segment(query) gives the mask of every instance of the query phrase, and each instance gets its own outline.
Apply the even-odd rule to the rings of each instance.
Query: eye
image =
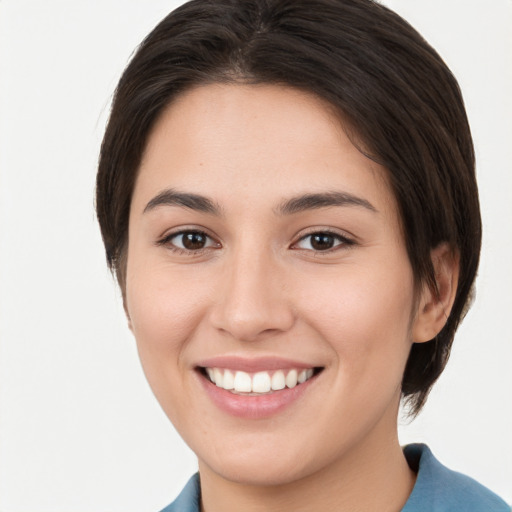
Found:
[[[170,249],[194,252],[194,251],[198,251],[212,247],[217,247],[220,245],[204,232],[197,230],[184,230],[179,232],[170,234],[160,241],[159,240],[159,245],[167,245],[172,248]]]
[[[295,245],[294,248],[316,251],[327,251],[343,245],[353,245],[353,241],[339,234],[326,231],[324,232],[314,232],[302,237]]]

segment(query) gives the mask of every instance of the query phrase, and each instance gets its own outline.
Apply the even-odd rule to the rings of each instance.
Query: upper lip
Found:
[[[253,357],[227,356],[218,356],[205,359],[198,363],[196,367],[207,368],[220,368],[253,373],[263,371],[294,369],[306,369],[318,367],[318,365],[280,357],[267,356]]]

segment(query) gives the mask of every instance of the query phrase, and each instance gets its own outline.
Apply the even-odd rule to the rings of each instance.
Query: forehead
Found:
[[[140,208],[156,194],[167,187],[179,188],[214,197],[220,202],[234,200],[234,194],[248,201],[244,205],[279,201],[291,195],[336,189],[359,196],[364,193],[383,206],[394,208],[394,200],[389,187],[386,170],[366,157],[355,147],[344,130],[341,119],[327,103],[311,94],[288,87],[271,85],[242,85],[210,84],[189,89],[166,108],[150,134],[140,167],[135,189],[133,205]]]

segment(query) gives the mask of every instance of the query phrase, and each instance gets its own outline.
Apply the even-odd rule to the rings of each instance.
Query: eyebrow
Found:
[[[277,212],[282,215],[289,215],[309,210],[337,206],[354,206],[364,208],[372,212],[377,213],[377,209],[367,200],[346,192],[330,191],[332,192],[304,194],[287,200],[277,207]]]
[[[377,212],[376,208],[367,200],[346,192],[330,191],[332,192],[303,194],[289,199],[280,204],[276,209],[276,213],[280,215],[290,215],[309,210],[337,206],[355,206],[364,208],[372,212]],[[204,196],[196,194],[177,191],[173,189],[166,189],[158,194],[148,202],[143,212],[145,213],[154,209],[160,206],[178,206],[201,212],[219,216],[221,212],[220,206],[210,199]]]
[[[143,214],[160,206],[178,206],[205,213],[216,215],[220,215],[221,209],[214,201],[204,196],[196,194],[177,191],[173,189],[165,189],[149,201],[144,209]]]

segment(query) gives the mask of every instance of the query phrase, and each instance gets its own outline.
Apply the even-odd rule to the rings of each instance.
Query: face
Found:
[[[126,309],[146,376],[162,408],[198,457],[201,471],[248,484],[287,483],[346,464],[396,438],[396,419],[402,376],[411,345],[411,330],[414,319],[414,282],[402,235],[395,201],[386,180],[386,171],[362,155],[347,138],[339,122],[318,98],[283,86],[208,85],[189,90],[166,109],[151,133],[134,191],[130,217],[126,281]]]

